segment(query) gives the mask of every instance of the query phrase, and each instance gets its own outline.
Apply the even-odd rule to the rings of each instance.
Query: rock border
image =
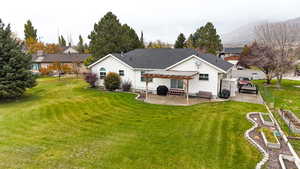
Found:
[[[259,162],[257,164],[255,168],[256,169],[261,169],[264,164],[269,160],[269,154],[258,144],[249,136],[249,133],[254,130],[258,127],[258,125],[255,121],[250,118],[250,115],[259,113],[257,112],[251,112],[249,113],[248,113],[246,117],[247,117],[247,119],[255,126],[253,126],[245,132],[245,135],[244,135],[247,140],[263,154],[263,159]]]

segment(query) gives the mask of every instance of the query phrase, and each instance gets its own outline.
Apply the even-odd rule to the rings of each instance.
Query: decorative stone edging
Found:
[[[255,114],[257,114],[257,112],[251,112],[247,114],[247,119],[255,126],[253,126],[245,132],[245,135],[244,135],[247,140],[249,140],[250,143],[257,148],[258,148],[258,149],[263,155],[264,156],[262,160],[258,163],[257,164],[255,168],[257,169],[261,169],[262,166],[267,162],[269,158],[269,154],[258,144],[249,136],[249,133],[254,130],[254,129],[258,127],[258,125],[254,120],[250,118],[250,115]]]

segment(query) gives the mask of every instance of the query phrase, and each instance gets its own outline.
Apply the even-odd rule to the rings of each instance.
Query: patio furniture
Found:
[[[168,91],[168,95],[184,95],[185,92],[184,89],[172,88]]]
[[[211,99],[212,99],[212,93],[210,92],[203,91],[199,91],[198,93],[198,97],[202,98]]]

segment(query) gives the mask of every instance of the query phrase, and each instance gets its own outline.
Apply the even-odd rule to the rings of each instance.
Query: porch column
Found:
[[[148,78],[146,78],[146,93],[145,100],[149,99],[148,98]]]
[[[187,78],[186,89],[186,96],[187,104],[189,104],[189,80]]]

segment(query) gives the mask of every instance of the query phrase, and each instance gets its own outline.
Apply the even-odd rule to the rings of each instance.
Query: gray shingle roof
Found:
[[[82,62],[91,54],[79,54],[75,53],[67,54],[61,53],[63,54],[44,54],[40,56],[36,55],[38,54],[33,54],[32,57],[32,62],[37,63],[51,63],[56,62],[67,63],[78,62]]]
[[[237,54],[241,54],[243,50],[243,47],[227,47],[229,48],[224,48],[222,52],[220,53],[226,53]]]
[[[159,49],[136,49],[123,54],[124,55],[118,54],[112,54],[116,57],[129,65],[134,68],[157,69],[164,69],[169,67],[193,55],[195,55],[202,59],[219,68],[225,71],[229,69],[233,66],[231,63],[227,62],[220,58],[214,55],[210,54],[201,54],[196,51],[193,49],[185,48],[181,49],[161,48]]]

